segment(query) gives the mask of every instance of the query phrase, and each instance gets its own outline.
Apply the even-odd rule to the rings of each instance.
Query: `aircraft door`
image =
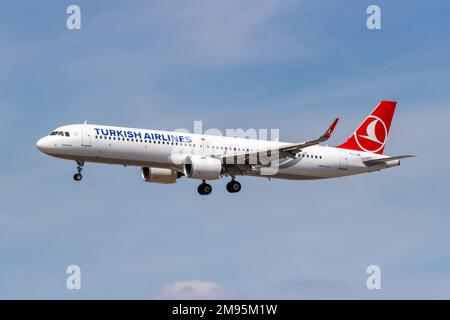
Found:
[[[91,147],[92,145],[92,130],[90,126],[86,125],[82,125],[81,127],[82,137],[82,141],[81,145],[87,147]]]
[[[347,152],[340,152],[339,155],[339,169],[342,170],[347,170],[348,168],[348,156]]]
[[[201,139],[200,146],[202,154],[202,157],[207,157],[209,154],[209,144],[206,140],[204,136],[202,136]]]

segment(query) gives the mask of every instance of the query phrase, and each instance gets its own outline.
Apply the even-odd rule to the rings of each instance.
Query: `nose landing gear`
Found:
[[[84,163],[84,161],[76,161],[77,163],[77,169],[78,173],[74,174],[73,179],[76,181],[81,181],[82,179],[82,175],[81,173],[83,169]]]

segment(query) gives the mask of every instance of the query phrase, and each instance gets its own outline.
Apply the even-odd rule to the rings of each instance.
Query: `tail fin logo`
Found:
[[[386,125],[381,118],[373,115],[370,115],[362,125],[355,131],[354,135],[356,142],[361,149],[367,152],[376,152],[382,150],[385,144],[388,133]]]
[[[369,152],[374,153],[383,154],[385,146],[397,103],[394,101],[382,100],[377,106],[363,122],[357,128],[345,142],[337,146],[339,148]]]

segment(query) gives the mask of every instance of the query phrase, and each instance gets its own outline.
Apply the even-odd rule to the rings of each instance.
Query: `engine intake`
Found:
[[[161,168],[143,167],[142,170],[141,175],[143,180],[147,182],[166,184],[171,184],[176,182],[177,178],[181,177],[180,176],[179,173],[175,170],[163,168]]]
[[[210,158],[203,158],[196,156],[188,156],[184,162],[184,173],[187,177],[192,179],[207,180],[212,180],[219,179],[221,175],[222,171],[222,165],[220,159]]]

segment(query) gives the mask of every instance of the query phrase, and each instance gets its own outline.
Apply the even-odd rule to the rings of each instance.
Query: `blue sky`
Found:
[[[0,1],[0,146],[2,150],[0,177],[0,298],[88,298],[149,298],[197,297],[290,299],[331,298],[450,298],[449,172],[447,143],[450,93],[449,3],[445,1],[311,1],[307,0],[210,1]],[[74,163],[44,156],[35,149],[36,140],[60,125],[87,121],[94,123],[161,129],[192,128],[194,120],[202,120],[205,128],[279,128],[282,141],[301,141],[318,136],[336,115],[342,119],[329,145],[341,143],[381,98],[399,101],[386,150],[391,155],[414,153],[419,157],[403,161],[400,167],[383,172],[327,181],[288,181],[241,178],[243,189],[239,194],[227,194],[224,181],[213,181],[213,195],[201,198],[196,192],[197,181],[182,179],[174,186],[147,184],[140,180],[138,168],[87,164],[82,184],[73,182]],[[82,291],[66,290],[66,266],[77,263],[82,269]],[[66,30],[66,6],[78,3],[82,12],[82,30]],[[375,263],[382,269],[382,290],[366,290],[366,268]],[[366,26],[368,4],[378,4],[382,11],[382,30],[369,31]]]

